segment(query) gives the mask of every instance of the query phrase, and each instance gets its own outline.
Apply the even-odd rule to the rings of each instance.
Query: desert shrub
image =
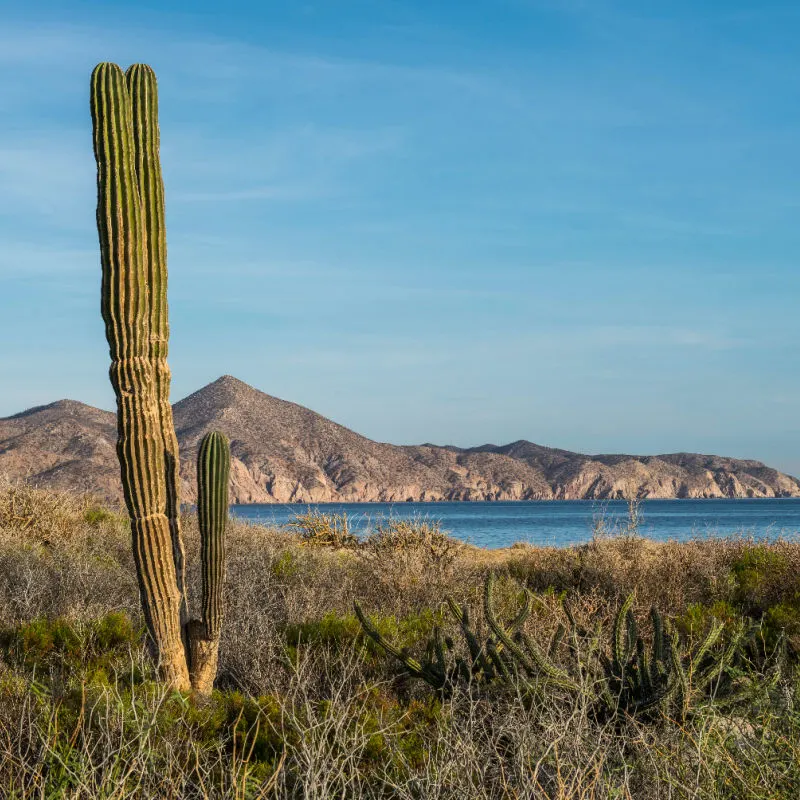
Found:
[[[432,563],[444,570],[451,566],[464,546],[441,529],[440,523],[421,520],[409,520],[389,518],[378,523],[373,532],[364,540],[364,549],[379,557],[394,553],[402,553],[423,551]]]
[[[741,621],[741,615],[737,609],[727,601],[719,600],[710,604],[696,603],[689,604],[684,613],[677,616],[674,622],[676,630],[681,634],[690,638],[696,638],[701,635],[703,631],[707,629],[713,620],[723,623],[729,632]]]
[[[417,611],[434,600],[442,587],[452,584],[471,572],[469,562],[462,559],[466,546],[441,530],[439,524],[418,520],[389,519],[380,522],[355,552],[367,597],[384,602],[390,597],[404,600],[403,614]]]
[[[340,615],[335,612],[328,612],[319,619],[287,625],[283,631],[288,645],[324,644],[336,647],[349,646],[363,639],[360,625],[354,614]]]
[[[99,527],[106,523],[120,522],[120,524],[124,524],[116,514],[104,507],[96,505],[91,505],[84,510],[83,515],[84,520],[91,526]]]
[[[285,525],[288,529],[299,534],[301,542],[306,545],[340,548],[358,546],[358,537],[350,531],[350,525],[346,513],[325,513],[318,510],[311,510],[305,513],[293,516]]]
[[[608,625],[622,597],[636,591],[635,613],[647,635],[646,611],[653,601],[689,635],[701,634],[712,616],[730,624],[745,610],[764,627],[764,648],[795,625],[795,575],[800,574],[800,543],[789,541],[766,544],[737,539],[662,543],[599,537],[586,548],[521,547],[495,552],[457,544],[454,558],[438,559],[422,535],[406,547],[389,546],[396,531],[367,556],[368,547],[301,547],[300,534],[232,521],[228,531],[226,610],[217,690],[206,706],[162,690],[146,652],[127,525],[114,515],[95,514],[81,499],[32,493],[13,501],[0,489],[0,793],[3,798],[323,798],[429,799],[494,798],[617,800],[795,798],[800,780],[800,680],[790,666],[772,689],[754,693],[747,705],[731,709],[701,707],[682,724],[668,717],[646,726],[627,718],[606,725],[594,718],[584,697],[543,690],[533,702],[521,702],[516,690],[483,696],[457,691],[441,700],[402,681],[393,661],[361,640],[353,625],[353,597],[363,598],[365,612],[387,638],[420,657],[435,625],[457,640],[460,628],[442,604],[446,595],[474,609],[480,608],[483,575],[497,569],[496,613],[507,620],[521,601],[517,579],[537,594],[524,633],[545,648],[562,618],[561,593],[570,590],[574,617],[589,630]],[[197,524],[191,514],[183,518],[191,584],[199,582]],[[754,658],[747,674],[767,684],[770,677]],[[473,621],[483,636],[487,628],[477,612]]]
[[[67,663],[80,660],[84,643],[73,625],[66,620],[59,618],[52,620],[41,618],[21,625],[14,629],[0,634],[0,641],[6,653],[6,658],[10,656],[30,667],[54,661]]]
[[[732,599],[750,613],[763,612],[782,594],[786,591],[788,578],[790,584],[794,584],[789,573],[789,560],[783,552],[763,544],[747,545],[738,557],[733,560],[730,569]]]
[[[125,613],[110,612],[101,618],[88,622],[80,622],[63,618],[41,618],[0,631],[0,649],[6,662],[41,673],[44,669],[51,679],[65,680],[69,675],[80,673],[104,680],[116,673],[129,673],[132,654],[143,650],[146,645],[143,626],[135,624]]]
[[[273,563],[271,569],[273,575],[279,579],[290,579],[294,577],[298,574],[299,568],[298,562],[295,554],[288,550],[280,553]]]
[[[383,652],[372,648],[372,640],[365,636],[361,624],[353,613],[341,615],[334,612],[328,612],[319,619],[287,625],[284,631],[287,644],[293,645],[304,644],[326,644],[337,648],[344,646],[350,647],[356,644],[364,644],[374,652]],[[392,616],[371,616],[371,622],[382,635],[389,636],[402,647],[410,647],[430,636],[434,627],[442,623],[443,613],[426,609],[419,613],[400,618]]]
[[[728,580],[730,601],[753,619],[760,622],[765,646],[770,649],[784,644],[792,656],[800,655],[800,581],[796,572],[797,564],[792,550],[784,541],[773,545],[758,543],[748,543],[731,563]]]
[[[0,727],[17,732],[13,740],[0,736],[0,791],[3,797],[90,798],[218,798],[241,797],[312,798],[510,798],[637,798],[792,798],[797,784],[800,728],[794,716],[763,712],[758,727],[709,710],[687,724],[644,728],[633,721],[623,721],[621,727],[597,726],[579,705],[545,698],[532,710],[497,698],[489,702],[460,695],[448,701],[397,701],[381,685],[363,686],[349,682],[346,664],[326,664],[337,676],[327,697],[319,697],[303,671],[294,674],[285,694],[253,697],[237,692],[215,692],[207,706],[195,706],[145,683],[122,690],[113,685],[83,687],[72,706],[29,684],[1,690],[15,695],[16,703],[0,694]]]
[[[796,602],[782,602],[768,608],[762,619],[763,634],[766,648],[774,648],[783,643],[787,647],[789,654],[796,659],[800,654],[800,608]]]
[[[23,483],[12,483],[0,477],[0,530],[24,535],[27,541],[46,544],[56,540],[63,540],[83,531],[85,522],[100,528],[116,530],[127,527],[127,520],[106,507],[100,505],[92,497],[36,488]]]

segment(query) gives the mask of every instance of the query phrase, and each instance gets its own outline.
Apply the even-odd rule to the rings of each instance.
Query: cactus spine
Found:
[[[216,669],[221,602],[224,517],[227,513],[227,482],[230,455],[225,437],[212,434],[207,449],[210,455],[200,493],[209,502],[203,544],[204,622],[189,622],[184,577],[184,552],[179,523],[179,460],[169,395],[166,241],[164,218],[164,192],[160,166],[157,91],[155,73],[146,65],[132,65],[124,75],[116,64],[99,63],[91,77],[91,107],[98,190],[97,220],[102,262],[101,309],[111,356],[110,378],[118,402],[118,452],[124,496],[131,521],[133,550],[145,619],[164,680],[175,690],[210,693]],[[191,653],[197,652],[197,663],[192,667]],[[202,641],[196,647],[191,637]]]
[[[202,578],[202,622],[193,621],[190,629],[191,663],[191,678],[193,687],[201,694],[209,694],[216,672],[221,625],[222,621],[225,555],[225,531],[228,515],[228,483],[230,467],[230,450],[227,438],[219,432],[211,432],[204,437],[199,448],[197,467],[198,491],[198,518],[201,542]]]

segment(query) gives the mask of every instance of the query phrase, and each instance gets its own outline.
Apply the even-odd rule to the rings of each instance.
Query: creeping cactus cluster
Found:
[[[228,444],[221,434],[211,434],[202,442],[198,478],[204,510],[201,514],[204,601],[202,622],[189,620],[185,580],[184,551],[179,521],[179,454],[169,398],[166,238],[164,218],[164,190],[159,158],[158,98],[155,74],[149,66],[136,63],[124,73],[116,64],[100,63],[91,77],[91,106],[98,189],[97,221],[102,261],[101,309],[111,356],[110,378],[118,402],[118,450],[125,501],[131,520],[134,554],[146,624],[165,680],[176,689],[208,694],[213,682],[219,638],[229,458]]]
[[[485,581],[483,609],[489,635],[479,635],[467,609],[448,597],[447,602],[465,640],[462,648],[436,628],[421,661],[386,641],[356,603],[354,608],[364,630],[382,648],[401,662],[408,674],[424,681],[440,693],[450,694],[458,684],[478,692],[492,685],[504,685],[532,694],[544,686],[586,696],[596,715],[606,718],[622,715],[643,715],[660,710],[684,715],[699,702],[710,701],[729,704],[745,698],[750,688],[732,668],[746,641],[745,628],[740,626],[723,642],[723,625],[715,621],[700,642],[689,647],[652,607],[650,614],[652,630],[649,648],[645,643],[631,609],[633,596],[628,596],[615,615],[608,646],[603,646],[601,630],[589,631],[577,622],[566,599],[563,604],[567,624],[559,623],[546,651],[523,631],[532,609],[533,596],[525,589],[522,607],[508,624],[500,622],[494,606],[493,592],[495,577],[491,572]]]

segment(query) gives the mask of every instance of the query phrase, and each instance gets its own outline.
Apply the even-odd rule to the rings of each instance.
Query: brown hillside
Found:
[[[588,456],[520,441],[502,446],[489,445],[468,449],[430,445],[402,446],[374,442],[299,405],[268,395],[226,375],[174,405],[176,429],[182,450],[183,499],[194,500],[194,459],[200,439],[209,429],[223,430],[231,440],[232,457],[231,497],[236,503],[439,500],[589,499],[627,496],[630,492],[649,497],[751,497],[800,496],[800,481],[757,462],[685,453],[650,457],[619,455]],[[115,502],[120,499],[114,414],[66,399],[0,420],[0,473],[44,485],[93,492]]]

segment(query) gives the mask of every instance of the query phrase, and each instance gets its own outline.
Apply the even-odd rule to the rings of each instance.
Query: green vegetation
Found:
[[[650,608],[651,646],[647,648],[632,610],[634,595],[629,595],[617,611],[607,638],[611,641],[607,650],[602,646],[600,624],[591,631],[576,620],[565,597],[562,601],[567,625],[560,622],[546,648],[541,647],[523,630],[535,600],[529,591],[524,591],[522,607],[507,627],[498,620],[493,597],[495,573],[488,573],[484,588],[484,614],[490,632],[483,642],[470,623],[469,610],[447,597],[451,612],[460,625],[466,647],[463,655],[458,654],[453,638],[443,637],[438,624],[426,645],[423,660],[413,658],[404,644],[390,641],[374,622],[366,618],[356,602],[355,611],[366,634],[387,653],[397,659],[411,676],[423,680],[438,692],[448,696],[460,682],[467,691],[481,690],[501,684],[526,702],[541,697],[542,691],[555,690],[584,696],[594,716],[603,719],[623,715],[657,719],[667,713],[682,717],[708,702],[732,705],[751,701],[756,688],[775,687],[780,677],[781,659],[773,657],[767,684],[760,680],[765,674],[748,669],[748,645],[755,639],[756,626],[746,638],[744,623],[739,619],[730,635],[724,638],[725,624],[711,617],[707,630],[692,647],[670,624],[666,624],[655,607]],[[567,657],[562,667],[556,658],[563,649]],[[690,624],[690,637],[699,626]]]
[[[101,507],[81,499],[18,486],[0,488],[0,798],[437,798],[656,799],[796,798],[800,775],[800,674],[797,653],[788,644],[800,557],[800,544],[784,541],[763,545],[744,539],[658,544],[625,536],[565,549],[521,547],[489,552],[453,543],[450,559],[431,546],[429,531],[405,529],[402,545],[363,542],[357,547],[306,547],[301,535],[229,521],[225,540],[227,571],[217,687],[205,700],[166,687],[151,661],[126,517],[86,512]],[[435,640],[441,640],[448,669],[459,660],[474,666],[465,627],[482,647],[492,638],[508,673],[491,681],[455,679],[446,693],[427,686],[365,631],[351,608],[355,597],[377,638],[419,664],[436,663]],[[667,692],[647,710],[637,706],[647,673],[654,687],[662,678],[671,626],[690,694],[667,675]],[[197,517],[183,517],[188,585],[193,592],[202,588],[202,539]],[[711,663],[717,677],[701,685],[696,678]],[[610,715],[603,688],[619,701]],[[735,655],[726,656],[743,629]],[[579,692],[559,678],[581,683]],[[774,581],[770,564],[784,572]]]

